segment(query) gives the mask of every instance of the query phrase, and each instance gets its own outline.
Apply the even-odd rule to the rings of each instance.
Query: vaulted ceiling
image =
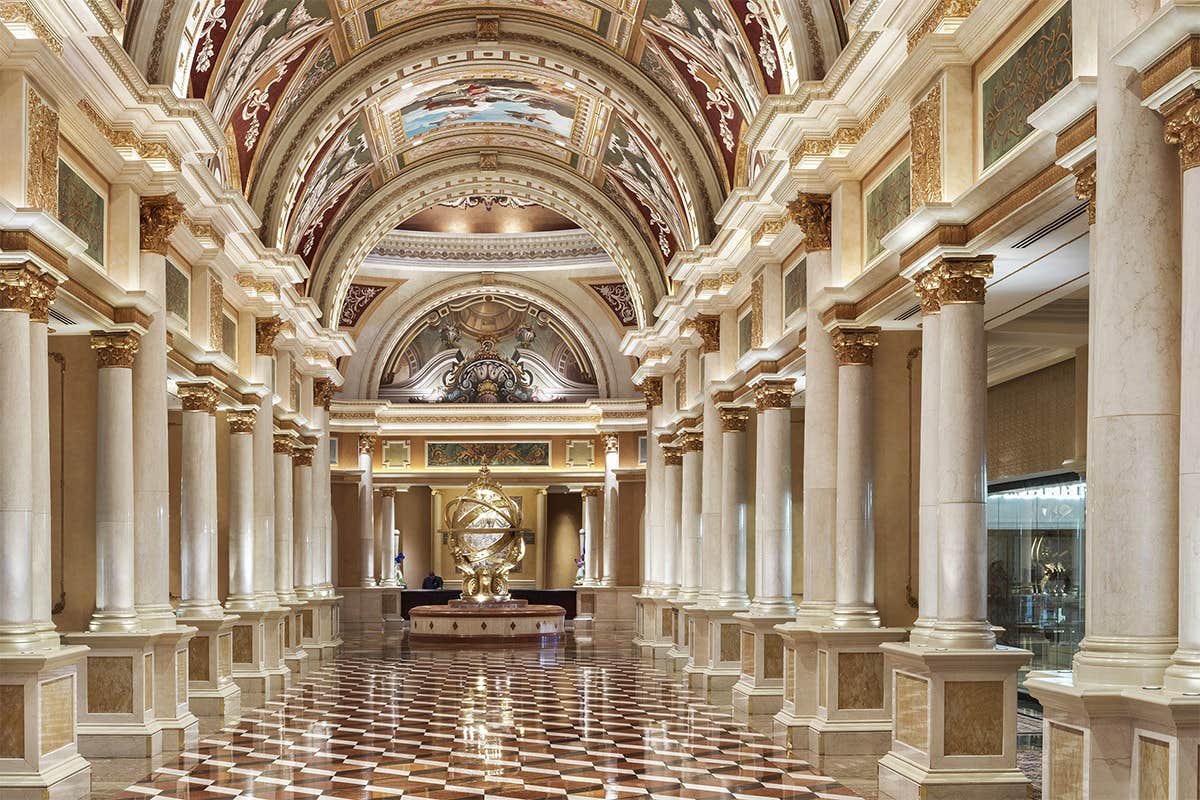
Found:
[[[665,268],[674,253],[704,244],[714,235],[713,218],[730,190],[752,169],[740,138],[768,95],[794,91],[801,81],[819,79],[842,45],[842,0],[208,0],[141,0],[127,43],[149,78],[206,103],[227,134],[228,146],[212,158],[211,168],[244,196],[261,221],[264,243],[299,255],[312,270],[307,290],[334,321],[356,268],[384,234],[416,215],[426,225],[457,216],[445,211],[478,196],[512,197],[591,232],[629,285],[640,321],[645,322],[668,287]]]

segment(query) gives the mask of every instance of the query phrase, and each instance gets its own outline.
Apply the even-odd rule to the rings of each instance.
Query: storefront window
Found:
[[[1005,629],[998,637],[999,643],[1033,651],[1034,657],[1028,669],[1070,669],[1072,658],[1084,633],[1084,548],[1086,483],[1073,475],[1058,482],[1012,487],[993,487],[987,502],[988,544],[989,554],[988,609],[990,622]]]

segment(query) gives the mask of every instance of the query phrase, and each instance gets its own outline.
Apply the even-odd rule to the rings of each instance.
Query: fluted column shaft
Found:
[[[215,463],[215,414],[219,392],[214,385],[206,383],[183,383],[177,388],[183,408],[181,428],[182,447],[180,497],[181,512],[180,521],[181,595],[179,616],[219,618],[224,615],[218,599],[218,577],[214,568],[217,547]]]
[[[293,492],[294,478],[293,471],[294,435],[276,434],[273,445],[274,463],[274,588],[279,603],[293,603],[297,601],[293,575],[294,507]]]
[[[939,411],[940,389],[940,303],[937,296],[936,270],[929,269],[916,276],[916,290],[920,300],[922,317],[921,340],[921,390],[919,461],[918,557],[919,561],[918,616],[910,636],[911,641],[918,644],[927,644],[938,614],[939,565],[938,550],[938,450],[941,433]]]
[[[362,472],[359,487],[360,586],[373,587],[377,585],[375,573],[374,489],[373,484],[373,456],[376,439],[374,435],[360,434],[358,441],[359,452],[358,465]]]
[[[395,578],[395,558],[396,554],[395,539],[395,487],[385,487],[380,490],[381,499],[382,529],[381,579],[378,585],[392,587],[397,585]]]
[[[796,608],[791,594],[792,572],[791,423],[791,402],[794,386],[793,380],[770,380],[756,387],[757,420],[755,533],[756,539],[756,578],[755,595],[749,612],[758,616],[790,615]]]
[[[297,448],[293,461],[293,558],[295,591],[301,600],[315,596],[316,575],[314,570],[313,503],[313,470],[312,463],[315,448],[311,445],[303,445]]]
[[[878,329],[856,330],[841,329],[834,332],[833,342],[838,361],[838,432],[836,579],[835,606],[830,620],[835,627],[878,627],[880,620],[874,602],[874,567],[873,472],[872,354],[878,343]]]
[[[682,439],[682,477],[680,522],[682,543],[681,548],[681,574],[678,600],[693,601],[699,597],[701,577],[700,571],[701,501],[701,488],[704,439],[700,433],[686,433]]]
[[[601,561],[600,586],[617,586],[617,562],[619,531],[619,493],[616,470],[619,466],[619,450],[618,439],[615,434],[604,435],[605,457],[605,470],[603,504],[603,529],[601,545],[602,552]]]
[[[721,550],[721,581],[719,603],[721,607],[743,611],[748,606],[747,583],[747,492],[746,459],[746,429],[749,412],[742,408],[721,408],[720,412],[722,437]]]
[[[254,584],[256,552],[254,486],[254,448],[253,433],[258,412],[257,406],[248,409],[227,411],[226,418],[230,429],[229,452],[229,493],[228,514],[229,580],[226,608],[232,610],[254,610],[260,607]]]
[[[582,505],[584,536],[584,586],[600,586],[600,555],[597,550],[600,528],[600,495],[603,490],[599,487],[585,487],[582,491]]]
[[[662,511],[663,530],[662,565],[663,595],[670,597],[676,596],[680,588],[681,534],[681,515],[682,453],[679,447],[668,445],[662,445],[663,470]]]
[[[135,567],[133,391],[132,369],[139,339],[135,333],[93,333],[91,345],[96,352],[98,367],[96,492],[96,608],[88,627],[92,632],[128,631],[139,627],[135,607]],[[28,333],[20,337],[28,343]]]
[[[49,358],[48,335],[49,309],[55,294],[55,281],[46,275],[31,284],[33,302],[30,315],[30,396],[31,400],[30,427],[32,438],[30,465],[33,480],[32,505],[32,546],[31,581],[33,621],[45,645],[57,648],[59,640],[52,617],[51,577],[52,573],[52,545],[49,395]]]

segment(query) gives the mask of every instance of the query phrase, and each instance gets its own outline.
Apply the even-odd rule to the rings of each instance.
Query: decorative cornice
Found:
[[[160,159],[167,162],[173,170],[179,171],[181,167],[181,157],[166,143],[145,141],[137,134],[130,130],[119,130],[113,127],[87,99],[79,100],[78,106],[106,140],[115,148],[125,148],[133,151],[144,160]]]
[[[141,197],[139,203],[140,229],[140,251],[166,255],[169,238],[183,218],[184,208],[173,193],[162,195]]]
[[[256,319],[255,328],[256,337],[255,348],[256,355],[274,356],[275,340],[283,327],[283,320],[277,316]]]
[[[831,246],[831,196],[827,194],[806,193],[802,191],[788,206],[789,217],[804,233],[804,246],[809,251],[829,250]]]
[[[229,427],[230,433],[234,435],[241,435],[252,434],[256,421],[258,410],[257,408],[247,408],[243,409],[231,409],[226,412],[226,421]]]
[[[756,408],[759,412],[770,409],[790,408],[795,388],[795,381],[791,379],[765,380],[754,388]]]
[[[941,305],[983,303],[986,291],[986,279],[992,276],[994,255],[981,255],[967,258],[941,258],[934,267],[938,274],[938,300]]]
[[[207,382],[197,382],[195,383],[178,383],[176,390],[181,402],[183,411],[197,411],[212,414],[216,413],[220,393],[216,386]]]
[[[873,365],[873,352],[879,343],[880,327],[869,327],[858,329],[837,328],[833,332],[832,339],[838,366]]]
[[[745,432],[749,417],[749,410],[743,407],[721,407],[719,411],[722,432]]]
[[[129,331],[110,332],[106,331],[95,331],[91,333],[90,345],[96,354],[98,368],[132,368],[140,343],[140,337],[136,333]]]

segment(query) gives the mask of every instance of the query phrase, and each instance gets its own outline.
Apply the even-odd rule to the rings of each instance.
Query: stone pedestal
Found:
[[[904,641],[908,630],[896,628],[842,628],[826,627],[816,631],[816,713],[808,727],[807,750],[819,755],[862,755],[881,756],[888,751],[891,740],[891,687],[887,677],[881,643]]]
[[[779,712],[783,702],[785,678],[787,674],[785,655],[785,641],[776,628],[790,619],[786,615],[768,616],[744,613],[734,615],[740,621],[740,674],[732,690],[732,706],[740,713],[755,716]]]
[[[817,714],[818,685],[817,681],[818,665],[818,643],[817,632],[819,628],[792,621],[775,627],[783,642],[784,672],[782,702],[779,710],[774,717],[774,731],[791,745],[804,748],[808,741],[808,732]]]
[[[635,627],[635,588],[620,586],[583,586],[577,588],[577,612],[574,629],[578,633],[589,634],[597,630],[609,632],[632,632]]]
[[[670,607],[672,620],[671,625],[673,630],[672,645],[665,655],[668,668],[676,671],[681,670],[688,664],[690,643],[689,628],[689,614],[688,609],[694,604],[694,600],[671,598],[666,601]]]
[[[189,701],[189,660],[190,640],[198,633],[195,627],[181,626],[155,633],[153,637],[154,669],[155,718],[162,727],[163,751],[176,752],[194,748],[199,739],[199,720],[191,709]]]
[[[284,618],[287,613],[285,608],[238,611],[238,621],[233,624],[231,632],[232,652],[232,675],[242,694],[242,708],[256,708],[280,697],[290,682],[290,673],[284,660]]]
[[[344,599],[339,596],[311,598],[307,601],[306,607],[302,609],[300,626],[302,647],[310,655],[310,662],[314,668],[318,664],[326,664],[332,661],[342,643],[339,613],[340,602]]]
[[[69,633],[64,637],[70,645],[83,645],[90,648],[80,668],[77,689],[77,743],[79,754],[89,758],[151,758],[163,752],[163,725],[156,719],[155,662],[156,635],[140,631],[122,632]]]
[[[309,654],[303,647],[301,634],[302,618],[302,612],[307,606],[306,601],[298,601],[287,604],[284,620],[284,661],[294,681],[302,679],[311,671]]]
[[[385,626],[401,627],[404,622],[402,615],[401,589],[393,583],[391,588],[381,589],[380,596],[381,611],[383,620]]]
[[[689,677],[689,682],[692,688],[709,692],[728,691],[736,683],[741,672],[741,626],[731,610],[698,606],[691,606],[687,609],[689,630],[688,662],[682,669]]]
[[[384,611],[383,607],[385,591],[382,587],[375,586],[367,587],[346,587],[339,587],[337,591],[344,598],[345,624],[349,630],[364,633],[382,633],[384,626]]]
[[[888,683],[894,701],[895,721],[890,750],[879,762],[879,789],[896,800],[1024,800],[1028,781],[1016,764],[1017,670],[1031,658],[1029,651],[1007,648],[954,650],[902,643],[883,645]],[[1067,797],[1071,794],[1046,794],[1050,797]]]
[[[185,617],[180,620],[197,631],[188,642],[187,672],[190,710],[198,717],[202,728],[206,731],[221,727],[237,719],[241,711],[241,691],[232,676],[233,646],[232,628],[239,618],[230,614],[219,617]]]
[[[657,660],[665,659],[674,644],[674,626],[675,610],[668,597],[639,595],[634,598],[637,605],[640,630],[640,637],[634,640],[642,657]]]
[[[76,704],[82,679],[82,663],[88,651],[86,647],[68,646],[32,652],[0,654],[0,754],[0,796],[17,800],[74,800],[89,793],[91,768],[78,751],[76,737]]]

